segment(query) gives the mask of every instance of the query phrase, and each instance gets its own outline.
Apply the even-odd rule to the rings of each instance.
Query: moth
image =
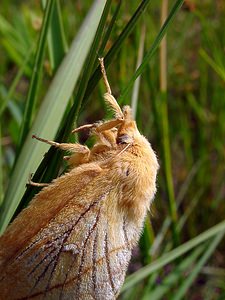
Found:
[[[146,214],[149,209],[156,191],[156,178],[158,167],[157,157],[148,141],[138,130],[129,106],[125,106],[122,110],[113,96],[108,82],[104,67],[103,59],[99,59],[107,92],[104,96],[105,101],[114,113],[114,118],[107,121],[84,125],[72,131],[77,132],[86,128],[90,130],[90,134],[96,137],[96,141],[91,149],[78,143],[65,143],[61,144],[36,137],[41,141],[70,152],[71,156],[66,157],[70,166],[70,171],[43,188],[33,199],[27,208],[22,211],[7,229],[0,239],[0,300],[15,299],[19,300],[26,299],[97,299],[116,299],[124,280],[132,249],[138,242]]]

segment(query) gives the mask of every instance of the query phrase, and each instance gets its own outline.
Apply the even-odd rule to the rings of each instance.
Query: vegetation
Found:
[[[62,153],[52,148],[42,157],[49,147],[31,139],[32,134],[59,141],[74,141],[76,137],[70,134],[71,129],[79,125],[102,119],[108,113],[105,109],[102,97],[104,90],[97,58],[103,56],[113,92],[120,104],[132,104],[139,129],[147,136],[158,155],[161,167],[158,178],[158,190],[153,209],[147,218],[139,248],[135,250],[121,295],[121,299],[225,299],[225,255],[224,250],[225,216],[225,149],[224,145],[225,129],[225,58],[224,53],[225,3],[221,1],[170,0],[168,10],[166,1],[107,1],[103,10],[103,1],[64,1],[54,0],[44,1],[41,8],[39,1],[12,1],[2,0],[0,11],[0,54],[1,58],[0,73],[0,134],[1,138],[0,159],[0,224],[2,232],[13,217],[31,200],[37,188],[25,186],[31,172],[35,172],[33,180],[37,182],[49,182],[63,171]],[[87,136],[80,136],[80,140],[85,141]],[[166,33],[166,40],[160,41]]]

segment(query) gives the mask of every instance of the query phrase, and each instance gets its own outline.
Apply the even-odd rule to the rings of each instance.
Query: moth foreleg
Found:
[[[114,148],[116,145],[117,129],[118,128],[112,128],[111,130],[107,130],[100,132],[97,133],[98,138],[99,142],[98,143],[108,146],[110,148]]]
[[[75,133],[81,131],[85,129],[90,129],[96,126],[96,124],[94,123],[92,124],[86,124],[76,128],[72,130],[72,133]]]
[[[115,119],[99,123],[87,124],[86,124],[74,129],[72,132],[73,133],[75,133],[81,131],[85,129],[91,129],[94,134],[102,133],[103,132],[107,130],[111,130],[111,129],[115,128],[123,122],[123,119],[119,118],[115,118]]]
[[[95,154],[110,150],[111,149],[115,149],[117,145],[116,142],[116,134],[117,130],[116,128],[112,128],[114,129],[104,131],[100,133],[95,133],[93,134],[97,137],[97,141],[96,143],[91,150],[91,154]]]
[[[90,151],[88,147],[77,143],[78,144],[74,144],[73,153],[70,157],[67,156],[63,158],[67,161],[69,165],[74,167],[82,164],[90,162],[89,161],[90,155]]]
[[[33,135],[32,138],[34,138],[40,141],[48,144],[57,148],[74,153],[79,153],[84,154],[89,153],[89,151],[88,147],[82,145],[77,143],[60,143],[53,141],[52,141],[38,137],[35,135]]]
[[[28,179],[27,185],[30,185],[38,187],[45,187],[49,185],[49,183],[40,183],[34,182],[31,180],[32,176],[32,175],[31,173]]]
[[[123,120],[119,119],[112,119],[114,120],[110,120],[98,125],[97,124],[94,130],[94,132],[99,133],[115,128],[123,122]]]

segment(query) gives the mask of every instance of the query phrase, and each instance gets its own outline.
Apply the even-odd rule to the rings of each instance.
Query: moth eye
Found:
[[[128,144],[132,142],[133,141],[132,137],[131,137],[127,134],[123,134],[117,137],[117,144]]]

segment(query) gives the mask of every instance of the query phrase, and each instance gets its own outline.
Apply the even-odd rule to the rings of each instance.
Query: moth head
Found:
[[[132,111],[130,107],[131,106],[124,106],[123,111],[123,120],[121,123],[121,124],[118,129],[117,138],[117,143],[120,144],[132,144],[137,136],[137,135],[141,135],[140,134],[137,128],[136,123],[133,118],[132,115]]]
[[[122,111],[116,100],[111,94],[107,93],[104,96],[105,101],[107,105],[111,108],[114,113],[116,119],[120,121],[120,125],[118,127],[117,137],[116,139],[118,144],[132,144],[135,140],[140,134],[137,128],[136,123],[133,118],[132,116],[132,112],[130,106],[124,106]]]

